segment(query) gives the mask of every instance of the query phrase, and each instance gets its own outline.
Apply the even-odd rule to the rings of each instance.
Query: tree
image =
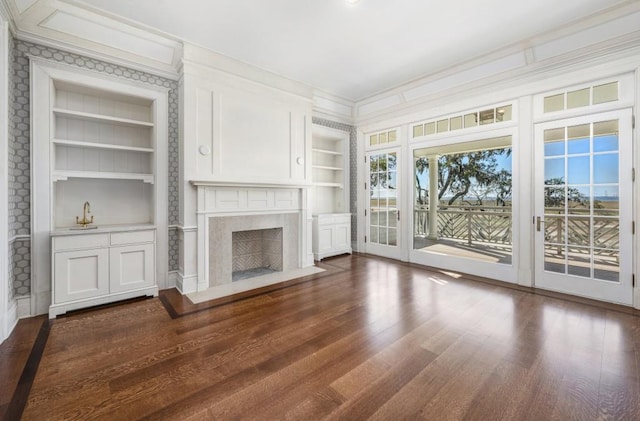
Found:
[[[497,205],[505,206],[512,193],[512,177],[511,172],[505,169],[498,170],[498,156],[511,156],[512,148],[504,148],[469,152],[465,153],[441,155],[438,160],[438,199],[441,200],[446,194],[448,205],[452,204],[459,200],[464,200],[473,188],[475,197],[481,200],[491,195],[495,196]],[[419,181],[419,175],[428,172],[428,158],[421,157],[416,160],[416,188],[418,189],[417,200],[419,204],[424,204],[428,195],[428,189],[423,189]]]
[[[384,188],[395,189],[397,186],[389,185],[390,173],[397,171],[397,158],[395,154],[383,154],[379,155],[371,156],[370,167],[370,183],[372,195],[373,193],[373,189],[377,186]]]
[[[545,208],[565,208],[565,195],[567,200],[566,205],[569,208],[588,208],[590,203],[590,197],[580,192],[578,188],[566,186],[563,178],[556,177],[545,180],[544,198]],[[597,209],[604,207],[600,201],[596,200],[594,202],[594,208]]]

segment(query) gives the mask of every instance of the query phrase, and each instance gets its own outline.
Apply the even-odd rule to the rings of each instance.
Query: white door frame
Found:
[[[405,202],[403,197],[404,193],[403,182],[403,171],[405,171],[401,147],[395,146],[393,147],[383,148],[372,150],[366,152],[365,178],[367,187],[365,193],[365,209],[367,209],[365,220],[365,235],[367,239],[365,243],[365,252],[402,261],[406,253],[403,244],[407,243],[403,238],[406,231],[404,217],[403,206]],[[370,178],[370,159],[371,155],[384,154],[389,154],[396,153],[396,206],[397,212],[396,233],[397,237],[396,246],[387,246],[378,244],[371,241],[370,228],[371,213],[369,203],[371,187]]]
[[[534,270],[536,287],[579,296],[626,305],[633,305],[632,279],[634,252],[633,237],[630,233],[633,216],[634,191],[631,170],[633,166],[632,129],[632,110],[628,108],[620,110],[588,114],[577,117],[556,120],[536,124],[534,128],[535,140],[534,204],[535,217],[540,219],[540,230],[536,229],[534,233]],[[542,141],[545,129],[618,119],[619,123],[619,155],[621,164],[618,183],[622,192],[619,209],[620,231],[619,244],[620,278],[618,283],[550,272],[544,270],[544,197],[543,193],[544,177],[544,142]]]
[[[512,264],[502,264],[485,262],[461,257],[445,255],[438,255],[413,249],[413,237],[414,229],[413,212],[411,212],[410,221],[406,222],[405,233],[411,237],[408,241],[409,257],[410,262],[457,272],[484,277],[510,283],[520,283],[518,279],[518,271],[520,259],[520,251],[518,247],[520,243],[520,238],[521,204],[520,198],[523,196],[520,191],[522,172],[517,164],[520,160],[520,154],[525,153],[518,140],[517,121],[513,121],[513,126],[500,129],[495,129],[460,135],[445,134],[441,138],[409,144],[409,155],[413,166],[413,156],[416,149],[436,147],[454,144],[459,144],[506,136],[511,136],[512,142],[512,180],[513,184],[512,197]],[[414,197],[413,180],[406,182],[411,186],[410,201],[412,208]],[[524,209],[522,214],[526,214],[528,210]],[[413,175],[413,167],[410,171]]]

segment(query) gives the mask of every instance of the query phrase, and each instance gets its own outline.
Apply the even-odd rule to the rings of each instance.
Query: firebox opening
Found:
[[[267,274],[283,270],[283,240],[282,227],[265,229],[238,231],[232,233],[232,281],[237,281]]]

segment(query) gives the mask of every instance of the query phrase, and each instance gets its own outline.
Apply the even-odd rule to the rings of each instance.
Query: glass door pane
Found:
[[[544,258],[546,271],[615,282],[619,282],[619,199],[620,195],[618,179],[619,170],[618,129],[618,119],[544,130]]]
[[[627,109],[537,124],[535,128],[536,135],[535,212],[535,282],[538,287],[624,304],[632,303],[633,236],[630,229],[633,219],[633,184],[631,178],[633,155],[632,145],[631,110]]]
[[[369,242],[382,245],[397,246],[398,242],[397,225],[398,217],[397,198],[398,185],[397,162],[397,152],[384,152],[370,155],[369,163],[370,167],[370,187],[369,210],[370,214],[369,225]]]

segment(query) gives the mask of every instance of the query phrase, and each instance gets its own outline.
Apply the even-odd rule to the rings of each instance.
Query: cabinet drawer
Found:
[[[336,215],[334,218],[334,222],[337,224],[350,224],[351,220],[351,215],[349,214],[345,214],[343,215]]]
[[[332,225],[335,221],[334,217],[330,216],[320,216],[322,217],[318,217],[318,224],[321,225]]]
[[[111,233],[111,240],[110,244],[113,246],[118,245],[122,245],[142,243],[149,243],[154,242],[155,236],[155,230],[146,230],[142,231],[135,231],[127,232]]]
[[[109,243],[108,234],[85,234],[83,235],[75,235],[55,237],[53,243],[53,247],[54,251],[72,250],[96,248],[107,247]]]
[[[329,214],[325,215],[318,215],[318,225],[324,225],[341,224],[350,223],[351,219],[351,214]]]

